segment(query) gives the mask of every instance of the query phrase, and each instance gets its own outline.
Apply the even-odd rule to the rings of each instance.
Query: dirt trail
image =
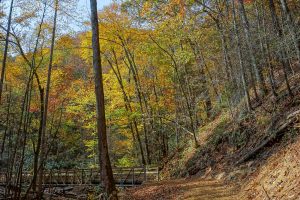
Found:
[[[262,164],[253,174],[240,181],[243,187],[240,187],[234,183],[228,184],[220,180],[187,179],[182,179],[163,181],[156,183],[148,184],[125,191],[121,194],[123,200],[236,200],[240,199],[247,200],[260,200],[264,199],[281,200],[300,200],[300,160],[300,136],[294,138],[293,143],[287,143],[280,145],[279,150],[261,164]],[[294,126],[296,127],[300,127],[300,123]]]
[[[239,187],[231,184],[227,184],[221,181],[215,180],[211,180],[191,179],[187,180],[181,179],[177,179],[179,180],[163,181],[158,184],[149,184],[136,188],[130,189],[126,191],[121,194],[121,199],[124,200],[178,200],[182,199],[187,200],[231,200],[238,199],[237,195],[239,191]]]

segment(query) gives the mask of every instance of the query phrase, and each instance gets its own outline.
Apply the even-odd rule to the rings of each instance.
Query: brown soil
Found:
[[[215,180],[203,180],[199,179],[189,180],[180,179],[176,180],[164,181],[157,184],[149,184],[136,188],[130,189],[125,192],[121,195],[121,200],[175,200],[179,199],[190,200],[198,199],[205,200],[212,200],[216,199],[225,200],[229,200],[236,199],[239,189],[240,188],[232,184],[225,184],[224,182]]]

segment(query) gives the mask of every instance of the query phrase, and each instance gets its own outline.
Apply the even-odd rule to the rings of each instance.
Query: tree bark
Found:
[[[11,26],[11,22],[12,16],[13,6],[14,0],[11,0],[9,15],[8,22],[8,26],[7,28],[5,41],[4,54],[2,62],[1,76],[0,79],[0,104],[1,106],[1,102],[3,89],[4,80],[5,76],[6,64],[8,49],[9,38]]]
[[[271,15],[272,20],[273,30],[276,35],[276,39],[278,40],[282,40],[283,38],[283,31],[280,27],[278,17],[276,13],[274,1],[273,0],[269,0],[269,7]],[[287,58],[288,60],[287,55],[285,49],[280,48],[279,50],[279,54],[278,58],[282,66],[284,74],[285,81],[289,95],[292,97],[293,95],[288,78],[288,76],[287,71],[289,66],[288,65]]]
[[[3,137],[2,142],[0,154],[0,159],[4,158],[3,157],[3,155],[5,148],[5,146],[7,135],[10,129],[10,112],[12,100],[12,90],[10,87],[9,92],[9,94],[7,94],[7,103],[6,120],[6,126],[5,128]]]
[[[53,23],[54,21],[52,32],[51,44],[50,51],[50,58],[48,68],[47,80],[46,87],[44,102],[42,125],[41,145],[40,162],[40,168],[38,180],[39,188],[38,193],[40,198],[42,194],[42,185],[44,161],[46,160],[46,152],[47,144],[46,140],[47,118],[48,113],[49,95],[50,90],[51,76],[53,60],[54,49],[56,33],[57,11],[58,13],[58,0],[55,0],[55,7],[54,16]]]
[[[147,106],[147,101],[145,100],[145,96],[142,90],[141,84],[137,68],[134,57],[132,53],[127,47],[127,46],[124,39],[120,36],[119,36],[122,46],[124,50],[126,59],[128,60],[128,64],[126,64],[130,72],[132,72],[132,74],[135,86],[135,91],[139,102],[140,110],[141,108],[141,113],[144,113],[148,115],[149,117],[149,112]],[[147,126],[145,118],[148,116],[142,115],[142,119],[144,135],[145,145],[146,152],[147,164],[150,164],[151,163],[149,146],[148,133],[149,132]]]
[[[255,76],[258,83],[259,87],[261,93],[264,94],[266,93],[266,88],[263,75],[261,70],[258,65],[257,60],[255,56],[254,50],[253,46],[254,46],[251,40],[252,39],[251,36],[249,24],[248,20],[244,6],[244,0],[238,0],[239,6],[239,12],[241,16],[244,31],[247,45],[248,46],[249,54],[251,62],[252,67],[255,73]]]
[[[99,31],[98,23],[97,4],[97,0],[90,0],[91,12],[92,37],[93,59],[94,76],[95,86],[96,105],[97,113],[97,132],[98,136],[99,160],[101,172],[101,180],[106,192],[110,199],[114,200],[118,199],[115,185],[109,156],[108,151],[107,137],[105,113],[104,90],[103,86],[102,73],[101,59],[100,54]]]
[[[297,30],[295,26],[294,20],[292,16],[286,0],[280,0],[281,6],[284,14],[286,18],[286,23],[287,21],[288,28],[292,36],[293,41],[295,46],[296,53],[299,63],[300,61],[300,39],[299,39],[297,34]]]
[[[232,0],[232,5],[233,5],[232,9],[233,17],[233,26],[235,34],[235,36],[237,39],[237,50],[239,62],[240,71],[242,80],[243,89],[245,94],[246,100],[246,106],[248,111],[252,110],[251,109],[250,98],[246,81],[246,79],[245,74],[246,76],[244,62],[242,56],[242,52],[241,41],[237,28],[236,15],[235,8],[235,4],[234,0]]]
[[[114,60],[116,67],[113,66],[113,64],[107,56],[106,57],[106,58],[114,73],[117,79],[122,92],[125,106],[126,111],[130,112],[132,113],[133,111],[129,98],[125,90],[125,87],[123,83],[123,79],[120,72],[119,65],[117,59],[116,53],[113,49],[112,52]],[[139,147],[141,155],[141,160],[143,165],[146,165],[146,161],[145,159],[143,147],[140,135],[138,128],[136,117],[133,117],[135,118],[131,120],[131,118],[129,114],[127,114],[127,116],[129,123],[130,128],[132,132],[133,137],[133,141],[135,144],[135,135],[137,138]]]

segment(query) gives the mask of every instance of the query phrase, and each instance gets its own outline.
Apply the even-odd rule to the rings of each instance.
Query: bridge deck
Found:
[[[101,175],[99,169],[61,169],[59,170],[44,170],[43,177],[43,184],[46,185],[89,185],[100,184],[100,179]],[[144,182],[153,181],[159,181],[159,171],[157,167],[133,167],[131,168],[124,167],[120,168],[114,168],[113,171],[115,182],[117,185],[121,186],[138,185]],[[32,180],[33,174],[32,172],[26,172],[26,171],[22,173],[22,185],[29,185]],[[7,176],[6,172],[0,172],[0,184],[4,185],[8,183]],[[14,176],[10,179],[14,180],[15,178]]]

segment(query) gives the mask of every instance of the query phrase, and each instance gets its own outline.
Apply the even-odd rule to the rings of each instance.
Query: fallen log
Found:
[[[271,134],[267,134],[270,136],[268,136],[258,145],[254,148],[248,153],[244,156],[237,162],[236,161],[236,165],[238,165],[249,160],[249,159],[253,157],[264,147],[274,140],[282,135],[289,126],[298,120],[297,118],[300,114],[300,110],[298,110],[290,114],[286,117],[286,122],[276,127],[278,128],[272,128],[277,125],[276,124],[273,120],[271,124],[271,125],[268,129],[268,131],[271,131]]]

